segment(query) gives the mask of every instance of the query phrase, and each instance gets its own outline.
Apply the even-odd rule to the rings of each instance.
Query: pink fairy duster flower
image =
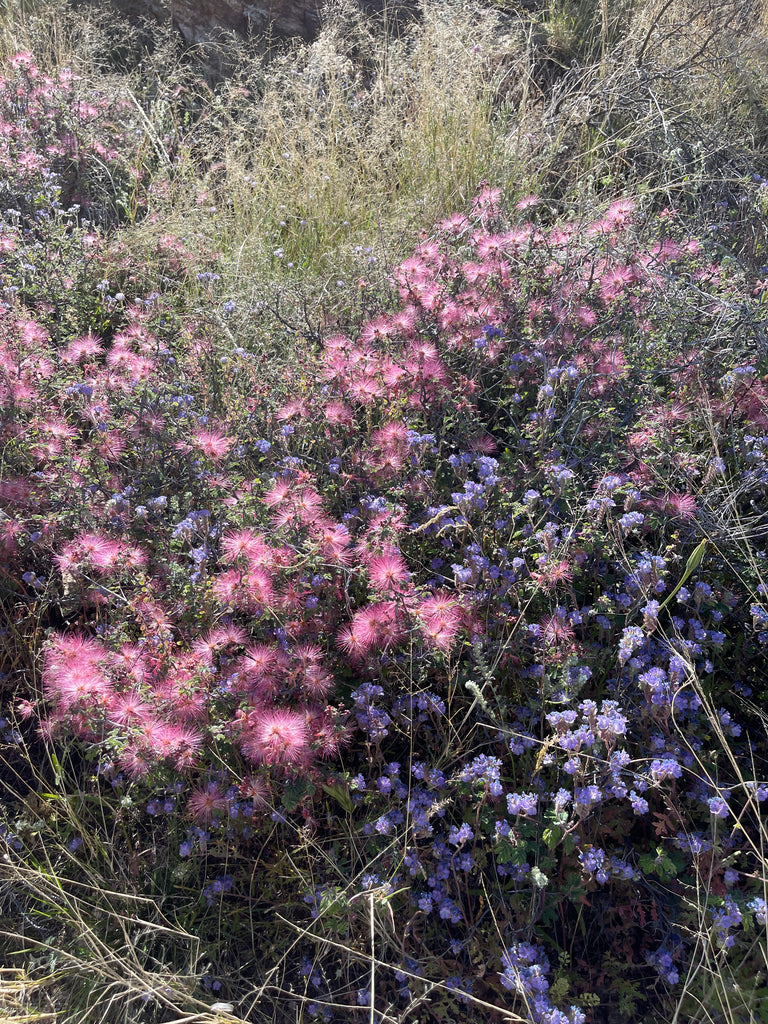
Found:
[[[309,412],[309,407],[304,399],[297,399],[289,402],[277,410],[276,414],[276,418],[282,421],[286,421],[298,416],[304,418],[308,416]]]
[[[683,519],[689,519],[694,518],[698,510],[698,506],[695,499],[692,495],[683,493],[670,493],[659,499],[655,499],[652,503],[655,508],[673,517],[677,517]]]
[[[237,531],[229,532],[224,535],[221,544],[223,555],[222,560],[228,564],[234,563],[239,558],[244,558],[254,565],[263,565],[269,562],[270,550],[263,536],[248,529]]]
[[[373,472],[381,474],[389,479],[397,474],[403,467],[406,461],[406,457],[404,453],[395,450],[387,449],[379,456],[366,461],[366,466]]]
[[[365,406],[373,404],[374,400],[382,395],[384,392],[382,385],[373,377],[369,375],[362,375],[348,385],[347,390],[351,398]]]
[[[214,462],[218,461],[224,458],[234,443],[234,439],[214,429],[203,429],[197,431],[192,438],[192,446]]]
[[[353,618],[351,628],[365,651],[369,651],[375,648],[382,648],[398,644],[404,637],[406,632],[401,613],[396,603],[389,601],[369,605],[358,611]]]
[[[299,665],[305,671],[311,667],[320,664],[323,655],[322,650],[317,644],[301,644],[296,647],[292,653],[292,657]]]
[[[391,549],[370,560],[367,571],[370,584],[377,591],[381,593],[401,593],[404,585],[410,581],[410,574],[403,556],[395,549]]]
[[[364,325],[360,333],[360,341],[366,344],[376,341],[380,342],[398,335],[398,328],[390,317],[382,314],[374,318]]]
[[[74,363],[89,358],[93,358],[99,355],[103,352],[103,347],[99,339],[93,335],[89,333],[72,340],[68,346],[62,351],[60,357],[63,363]]]
[[[339,649],[349,656],[353,662],[362,662],[368,650],[368,645],[364,643],[359,631],[355,629],[354,625],[349,625],[341,628],[336,635],[336,644]]]
[[[479,233],[474,236],[473,240],[478,255],[482,260],[497,259],[504,253],[507,241],[505,236],[500,234],[481,234]]]
[[[242,587],[242,578],[239,570],[230,570],[218,575],[213,581],[212,590],[214,595],[221,605],[231,608],[239,608],[245,599]]]
[[[70,542],[63,547],[58,555],[54,556],[54,561],[59,568],[63,572],[82,565],[93,565],[98,562],[100,568],[107,566],[115,559],[119,551],[118,543],[100,535],[83,533],[78,535]]]
[[[80,702],[91,704],[106,704],[112,696],[110,681],[93,665],[86,663],[78,663],[57,674],[51,685],[46,687],[46,695],[57,700],[60,706],[68,708]]]
[[[573,313],[574,318],[579,326],[586,329],[592,328],[597,322],[598,317],[596,311],[589,307],[584,305],[578,305]]]
[[[206,690],[186,679],[182,677],[166,683],[163,687],[158,688],[158,696],[168,703],[174,720],[185,724],[202,722],[206,719],[208,698]]]
[[[258,681],[272,674],[279,668],[281,651],[275,647],[271,647],[266,644],[253,644],[247,648],[243,656],[238,663],[238,670],[251,679]]]
[[[108,719],[120,725],[129,725],[149,714],[152,707],[144,701],[140,692],[134,690],[126,693],[113,696],[108,705]]]
[[[265,779],[260,776],[249,776],[244,778],[239,787],[240,794],[243,799],[251,801],[254,812],[258,810],[264,810],[269,806],[270,800],[270,793],[269,786]]]
[[[322,497],[318,492],[310,488],[305,488],[294,496],[293,503],[296,514],[301,522],[305,525],[309,525],[318,519],[322,512]]]
[[[493,438],[488,435],[478,435],[469,440],[469,448],[474,452],[492,455],[499,449],[497,443]]]
[[[351,348],[352,344],[351,340],[346,336],[339,334],[327,336],[323,341],[323,346],[326,351],[334,353],[341,353],[345,352]]]
[[[275,482],[269,490],[264,495],[262,499],[267,506],[271,508],[275,508],[285,504],[289,499],[293,490],[292,482],[288,480],[282,479]]]
[[[605,212],[603,219],[609,225],[617,229],[622,229],[632,222],[634,212],[636,205],[634,201],[630,199],[622,199],[611,204]]]
[[[455,237],[457,237],[466,232],[470,225],[470,223],[464,215],[459,213],[455,213],[438,223],[438,229],[445,234]]]
[[[515,205],[515,209],[521,212],[525,210],[533,207],[539,204],[541,201],[540,197],[534,194],[529,194],[522,197]]]
[[[216,814],[225,812],[227,808],[227,802],[220,786],[216,783],[211,782],[206,785],[193,790],[187,804],[187,808],[194,820],[202,824],[208,824]]]
[[[475,214],[483,214],[496,216],[499,212],[499,203],[501,196],[501,190],[498,188],[490,187],[486,181],[472,201],[472,209]]]
[[[150,761],[145,752],[141,750],[134,744],[130,744],[123,749],[118,758],[118,763],[121,769],[133,779],[142,778],[148,774],[150,766]]]
[[[324,560],[339,565],[348,565],[354,557],[354,553],[351,549],[351,539],[346,526],[330,523],[319,524],[314,522],[311,532],[319,547],[319,553]]]
[[[307,694],[310,699],[326,699],[333,686],[333,678],[330,673],[321,666],[317,665],[310,665],[304,671],[303,678],[301,682],[301,688]]]
[[[371,434],[371,441],[372,445],[377,446],[383,449],[395,447],[401,448],[407,447],[408,441],[408,429],[403,423],[395,421],[391,421],[379,428]]]
[[[252,569],[245,577],[243,581],[243,587],[249,602],[258,607],[270,608],[274,607],[276,597],[272,579],[266,571],[259,569]]]
[[[557,646],[569,643],[574,639],[574,630],[572,625],[565,619],[557,615],[543,619],[540,625],[539,637],[546,644]]]
[[[193,764],[196,753],[202,745],[203,740],[201,734],[193,728],[184,726],[163,724],[158,727],[148,745],[152,753],[159,758],[172,758],[177,766]],[[182,761],[178,762],[181,756]]]
[[[601,300],[606,304],[617,300],[623,292],[626,286],[634,280],[634,270],[628,266],[614,267],[603,273],[598,282],[598,293]]]
[[[298,764],[306,761],[309,745],[309,736],[305,716],[297,712],[280,708],[274,710],[253,713],[248,730],[241,740],[241,748],[246,757],[259,763],[278,765]]]
[[[420,628],[422,634],[430,645],[440,651],[449,652],[455,644],[460,626],[460,622],[457,617],[444,615],[440,616],[436,615],[424,617]]]
[[[26,721],[37,716],[37,706],[35,702],[28,699],[21,699],[16,706],[16,713],[21,721]]]
[[[406,375],[406,371],[403,366],[388,358],[382,362],[382,379],[385,385],[390,389],[397,389],[400,383]]]
[[[413,304],[407,304],[392,316],[393,323],[403,336],[410,337],[414,332],[420,316],[418,309]]]
[[[324,412],[327,422],[336,425],[351,426],[354,421],[354,415],[351,407],[341,402],[330,402],[325,405]]]
[[[415,607],[414,611],[421,621],[420,630],[430,644],[440,650],[448,651],[453,645],[462,623],[462,614],[455,597],[445,590],[441,590]]]
[[[337,756],[341,747],[345,746],[351,741],[351,731],[338,713],[332,708],[326,707],[310,706],[305,711],[305,718],[309,734],[311,738],[313,752],[321,758],[325,759]]]
[[[245,644],[247,640],[247,633],[243,628],[231,623],[218,627],[209,634],[209,640],[219,649],[231,646],[240,646]]]

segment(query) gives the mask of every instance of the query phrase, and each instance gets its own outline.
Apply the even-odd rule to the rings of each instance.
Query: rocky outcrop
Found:
[[[211,42],[223,33],[234,32],[242,36],[271,34],[282,37],[313,38],[321,28],[324,10],[332,10],[333,4],[323,0],[260,0],[254,3],[243,0],[115,0],[116,5],[125,15],[149,17],[175,26],[189,45]],[[385,12],[395,18],[414,12],[418,6],[417,0],[356,0],[363,10],[378,13]]]

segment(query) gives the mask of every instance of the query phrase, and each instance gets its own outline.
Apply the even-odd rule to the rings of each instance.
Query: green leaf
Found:
[[[546,828],[543,832],[542,838],[547,847],[551,850],[555,848],[562,838],[564,834],[562,829],[556,826],[551,828]]]
[[[281,801],[286,810],[290,812],[294,811],[305,797],[314,795],[315,789],[315,785],[308,779],[303,779],[299,778],[287,784]]]
[[[323,783],[322,788],[325,793],[337,801],[347,813],[352,813],[354,806],[348,787],[339,784],[331,785]]]

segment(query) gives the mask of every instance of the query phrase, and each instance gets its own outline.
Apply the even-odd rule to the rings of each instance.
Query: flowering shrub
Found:
[[[215,909],[247,896],[246,879],[226,863],[230,851],[263,850],[271,835],[294,847],[290,871],[304,887],[305,945],[317,954],[298,967],[310,1016],[330,1020],[329,1002],[349,1007],[348,1017],[429,999],[437,1015],[459,1007],[512,1007],[534,1022],[586,1021],[595,997],[610,1006],[617,962],[638,1006],[664,1000],[694,956],[699,931],[720,957],[741,951],[744,978],[753,967],[748,936],[765,925],[764,872],[758,837],[768,785],[743,699],[762,687],[758,669],[768,636],[765,587],[744,546],[763,535],[768,423],[768,368],[756,324],[764,312],[733,265],[715,262],[669,211],[650,223],[629,198],[584,221],[555,219],[531,196],[508,215],[496,190],[485,185],[468,210],[443,220],[393,273],[393,303],[353,331],[340,324],[285,368],[282,389],[266,380],[259,355],[162,295],[96,298],[110,314],[83,334],[79,314],[53,332],[45,294],[7,289],[0,311],[3,462],[0,531],[6,612],[18,631],[33,617],[45,626],[41,701],[28,692],[17,709],[54,746],[73,740],[97,766],[95,786],[156,818],[174,820],[175,857],[209,864],[200,900]],[[383,970],[368,984],[371,921]],[[349,956],[340,971],[323,939],[343,940]],[[21,272],[5,248],[8,281]],[[190,275],[183,258],[167,274]],[[2,841],[23,858],[11,832]]]

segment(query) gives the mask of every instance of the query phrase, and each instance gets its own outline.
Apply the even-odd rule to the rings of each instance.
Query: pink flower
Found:
[[[205,786],[194,790],[190,796],[187,806],[188,811],[196,821],[205,824],[209,823],[215,814],[226,811],[227,803],[223,792],[218,784],[211,782]]]
[[[621,229],[631,223],[636,204],[633,200],[627,199],[615,201],[609,206],[604,215],[605,222],[614,228]]]
[[[143,701],[141,693],[135,690],[124,694],[114,696],[109,703],[108,718],[120,725],[128,725],[149,714],[151,707]]]
[[[336,425],[352,426],[354,419],[352,408],[345,404],[340,402],[331,402],[325,405],[324,410],[326,420],[330,423]]]
[[[234,442],[233,439],[218,431],[212,429],[208,430],[199,430],[192,437],[192,446],[213,461],[218,461],[225,457]]]
[[[663,512],[673,517],[678,517],[684,519],[690,519],[695,517],[698,507],[695,499],[692,495],[681,493],[670,493],[663,497],[653,501],[654,507]]]
[[[263,497],[263,501],[268,507],[273,508],[284,505],[289,498],[292,490],[292,485],[290,481],[282,479],[275,482],[270,489]]]
[[[379,556],[372,559],[368,567],[368,576],[372,587],[381,593],[396,592],[402,592],[403,585],[409,581],[410,575],[403,557],[396,549],[392,549]]]
[[[405,636],[405,629],[400,611],[394,602],[387,601],[369,605],[357,612],[353,618],[351,625],[351,631],[364,652],[377,648],[387,647],[399,643]]]
[[[239,531],[226,533],[222,539],[223,561],[231,564],[241,557],[245,558],[254,565],[262,565],[268,563],[270,555],[270,550],[261,534],[255,534],[251,530],[245,529]]]
[[[298,764],[307,759],[309,743],[308,729],[304,715],[285,709],[276,709],[268,711],[254,713],[249,729],[241,741],[241,747],[245,755],[254,761],[267,764]]]
[[[243,657],[239,662],[239,671],[255,681],[259,681],[275,672],[278,667],[278,660],[279,650],[266,644],[254,644],[247,649]]]

